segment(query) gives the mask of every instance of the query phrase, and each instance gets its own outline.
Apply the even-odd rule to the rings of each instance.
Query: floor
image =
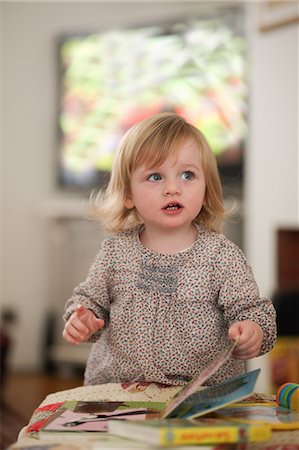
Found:
[[[10,374],[6,377],[1,398],[1,428],[0,426],[1,436],[0,449],[2,450],[15,441],[20,429],[27,424],[34,410],[44,399],[48,394],[62,390],[69,389],[82,385],[83,381],[83,377],[77,376],[62,376],[42,374]]]

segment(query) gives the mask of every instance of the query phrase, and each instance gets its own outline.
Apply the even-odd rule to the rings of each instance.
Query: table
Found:
[[[54,445],[53,439],[42,437],[37,431],[40,424],[44,421],[59,408],[63,402],[72,400],[91,401],[153,401],[166,402],[174,396],[181,387],[134,382],[126,385],[113,383],[101,385],[89,386],[83,386],[54,393],[47,396],[34,412],[28,424],[20,433],[17,442],[10,447],[9,450],[19,450],[31,447],[41,450],[109,450],[114,450],[123,448],[142,449],[148,449],[153,447],[141,443],[125,441],[119,438],[113,437],[111,441],[104,437],[100,438],[97,442],[86,442],[83,446],[75,439],[57,443],[57,437]],[[218,445],[217,449],[226,448],[232,449],[273,450],[299,450],[299,429],[294,430],[273,431],[271,439],[265,443],[247,444],[238,444],[226,446]],[[274,395],[255,394],[251,398],[252,402],[269,401],[274,401]],[[181,447],[174,447],[178,450],[189,449],[212,449],[217,446],[203,446]]]

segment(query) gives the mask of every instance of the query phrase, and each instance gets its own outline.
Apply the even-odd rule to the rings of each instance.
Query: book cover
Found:
[[[212,418],[205,418],[196,420],[172,419],[167,419],[139,421],[114,421],[109,422],[108,427],[109,433],[122,437],[161,446],[180,445],[189,445],[242,443],[253,442],[263,442],[268,440],[271,436],[271,428],[265,425],[255,424],[240,424]]]

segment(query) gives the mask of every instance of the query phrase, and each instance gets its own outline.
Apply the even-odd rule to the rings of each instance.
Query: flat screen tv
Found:
[[[215,19],[197,19],[181,21],[165,26],[151,26],[139,28],[115,29],[107,31],[65,36],[59,40],[59,111],[58,115],[59,145],[58,179],[61,187],[88,190],[103,186],[107,183],[116,148],[123,133],[136,122],[153,114],[164,111],[173,111],[183,116],[203,132],[217,157],[221,174],[240,178],[242,173],[243,151],[247,127],[246,113],[247,97],[246,70],[246,40],[242,34],[221,18]]]

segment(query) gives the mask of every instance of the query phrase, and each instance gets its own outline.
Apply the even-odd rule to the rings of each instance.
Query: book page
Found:
[[[229,346],[222,351],[205,367],[198,372],[187,385],[182,388],[177,394],[166,406],[161,412],[160,415],[161,418],[165,418],[185,399],[190,395],[198,390],[198,388],[224,364],[230,357],[238,341],[236,340],[231,342]]]
[[[137,408],[131,409],[127,409],[110,411],[97,414],[80,412],[73,412],[75,411],[65,409],[56,414],[45,424],[41,430],[41,432],[83,432],[81,431],[90,432],[106,432],[108,428],[108,420],[144,420],[149,414],[146,408]]]
[[[219,409],[229,404],[237,402],[246,397],[251,396],[261,369],[256,369],[252,371],[243,373],[233,378],[228,379],[218,384],[207,387],[190,395],[185,399],[170,413],[170,418],[172,416],[186,419],[195,418]]]

